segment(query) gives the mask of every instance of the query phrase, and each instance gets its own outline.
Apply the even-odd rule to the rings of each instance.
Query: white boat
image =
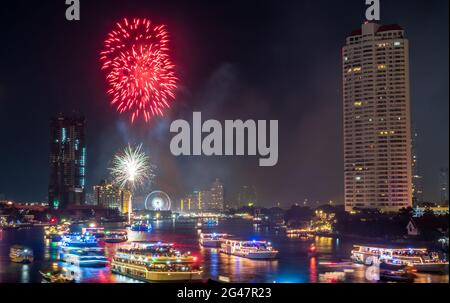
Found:
[[[72,249],[68,248],[63,250],[61,254],[61,259],[65,262],[71,265],[82,267],[104,267],[108,265],[108,261],[102,248],[80,248]]]
[[[226,239],[221,245],[220,251],[223,253],[251,259],[275,259],[278,253],[278,251],[273,248],[270,242],[264,241],[244,241],[232,240]]]
[[[111,264],[113,273],[126,276],[146,282],[170,282],[197,281],[202,279],[202,272],[197,263],[197,258],[187,253],[183,254],[173,248],[173,244],[151,242],[149,243],[134,243],[124,248],[119,248],[114,256]]]
[[[82,229],[82,234],[93,235],[96,239],[103,238],[105,235],[105,229],[102,227],[97,227],[93,225],[91,225],[91,226],[83,228]]]
[[[105,231],[105,236],[102,240],[107,243],[120,243],[128,241],[127,231],[107,231],[106,233]]]
[[[199,243],[204,247],[219,248],[224,241],[228,234],[214,233],[201,233]]]
[[[390,248],[375,246],[354,245],[354,247],[351,253],[351,257],[354,262],[370,265],[373,257],[377,257],[382,262],[389,264],[400,264],[409,266],[414,268],[419,272],[443,272],[448,271],[448,261],[442,260],[436,252],[430,252],[424,248]]]
[[[95,236],[87,234],[78,234],[75,233],[71,234],[65,235],[62,237],[61,246],[64,247],[72,247],[76,248],[89,247],[96,247],[98,246],[98,242]]]

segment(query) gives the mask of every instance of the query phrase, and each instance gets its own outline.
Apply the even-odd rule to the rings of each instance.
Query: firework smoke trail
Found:
[[[169,43],[168,33],[164,25],[154,26],[149,19],[135,19],[131,21],[124,19],[122,23],[117,23],[115,28],[108,36],[104,44],[104,48],[101,54],[102,70],[106,71],[109,88],[108,93],[112,99],[111,103],[115,106],[120,113],[130,113],[132,124],[138,117],[143,117],[147,123],[154,116],[164,116],[163,110],[169,108],[171,103],[174,99],[178,80],[174,71],[175,67],[170,60],[168,43]]]
[[[124,149],[124,151],[115,155],[112,163],[112,167],[109,169],[113,178],[113,182],[123,188],[130,186],[132,190],[144,185],[146,181],[150,181],[154,178],[153,171],[153,167],[150,162],[149,158],[142,150],[142,144],[134,148],[129,145]]]

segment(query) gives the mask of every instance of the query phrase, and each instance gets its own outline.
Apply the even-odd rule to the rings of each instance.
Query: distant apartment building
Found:
[[[355,208],[370,208],[385,211],[398,211],[399,209],[412,206],[412,173],[409,66],[409,43],[405,36],[405,30],[398,25],[382,25],[366,22],[361,28],[351,33],[346,39],[346,44],[342,49],[343,75],[344,143],[345,207],[348,212]]]
[[[257,194],[256,190],[254,186],[245,185],[240,188],[237,199],[237,205],[238,207],[251,206],[256,206],[257,204]]]
[[[86,170],[86,151],[85,128],[85,118],[76,116],[65,116],[60,114],[56,117],[51,119],[50,126],[50,157],[49,161],[50,171],[48,193],[49,204],[52,209],[64,209],[70,206],[84,204],[85,200]]]
[[[128,213],[131,197],[131,192],[126,189],[122,189],[106,181],[103,181],[99,184],[94,186],[93,188],[94,204],[102,207],[112,209],[116,209],[123,214]]]
[[[199,191],[195,191],[187,195],[187,196],[180,200],[180,210],[185,212],[189,212],[191,211],[195,212],[206,211],[220,211],[224,209],[224,189],[222,184],[218,178],[213,183],[210,190]]]
[[[202,192],[198,191],[193,191],[195,192],[190,193],[180,200],[180,210],[183,212],[197,212],[202,210]]]

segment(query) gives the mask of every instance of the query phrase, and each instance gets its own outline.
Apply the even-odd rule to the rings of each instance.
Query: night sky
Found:
[[[46,201],[48,181],[49,118],[59,112],[69,113],[74,110],[84,114],[87,120],[87,175],[88,189],[108,175],[107,167],[114,153],[129,143],[143,142],[158,168],[154,188],[165,190],[175,198],[191,190],[207,188],[216,176],[224,182],[227,201],[231,201],[239,185],[255,185],[260,203],[268,206],[278,202],[285,206],[307,199],[312,202],[343,201],[343,169],[341,49],[348,34],[364,21],[365,5],[363,0],[342,1],[320,0],[276,1],[195,1],[81,0],[81,21],[69,22],[65,20],[65,0],[41,1],[9,1],[0,5],[1,38],[0,51],[0,194],[18,201]],[[413,124],[419,132],[418,150],[426,200],[439,200],[439,168],[448,167],[449,143],[449,0],[391,0],[382,2],[382,24],[398,23],[406,29],[410,44],[410,51]],[[107,34],[122,17],[146,17],[159,24],[166,24],[170,33],[173,58],[181,84],[173,107],[164,119],[155,119],[152,123],[131,125],[127,116],[120,116],[109,103],[104,75],[100,70],[99,54]],[[201,111],[204,119],[279,119],[279,161],[277,167],[259,168],[257,157],[208,158],[204,157],[177,158],[171,155],[169,125],[176,118],[191,120],[193,111]]]

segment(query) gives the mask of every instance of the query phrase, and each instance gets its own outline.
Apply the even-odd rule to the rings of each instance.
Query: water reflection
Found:
[[[22,264],[21,271],[21,283],[29,283],[30,281],[30,266],[27,264],[23,265]]]
[[[167,222],[160,221],[155,223],[151,232],[129,232],[129,241],[160,241],[174,243],[178,249],[184,252],[190,251],[194,255],[198,256],[202,266],[205,278],[217,279],[221,276],[229,277],[232,282],[269,282],[286,283],[319,282],[319,275],[329,272],[344,272],[344,269],[324,266],[323,263],[339,261],[350,257],[350,251],[354,242],[347,240],[340,240],[327,237],[298,238],[288,237],[283,233],[273,232],[267,229],[255,229],[251,221],[235,220],[221,222],[219,226],[212,228],[203,228],[203,232],[232,233],[237,239],[248,240],[254,239],[270,241],[280,253],[278,259],[274,261],[252,260],[224,254],[217,249],[202,248],[198,242],[198,235],[201,231],[196,228],[196,222],[179,223],[171,220]],[[125,283],[138,281],[111,273],[110,267],[98,268],[81,268],[74,266],[70,266],[58,260],[58,253],[59,249],[56,243],[44,239],[44,235],[42,229],[0,231],[0,282],[41,282],[40,270],[55,262],[73,272],[77,282],[92,282]],[[11,263],[8,257],[9,247],[15,244],[30,246],[35,252],[35,262],[29,266]],[[365,283],[365,266],[356,265],[345,273],[346,282]],[[415,282],[424,283],[448,282],[448,275],[438,275],[418,274]],[[109,260],[114,256],[116,249],[122,244],[102,244],[105,250],[105,254]],[[309,258],[307,254],[308,246],[314,242],[319,254],[315,257]],[[115,228],[123,229],[123,226],[107,226]]]
[[[317,261],[316,257],[312,257],[311,259],[310,257],[310,274],[309,279],[311,283],[317,283],[318,272],[317,271]]]
[[[222,276],[226,276],[230,278],[232,282],[257,282],[272,281],[276,280],[276,274],[278,270],[278,260],[269,261],[261,260],[253,260],[234,256],[225,254],[219,254],[220,272]]]

